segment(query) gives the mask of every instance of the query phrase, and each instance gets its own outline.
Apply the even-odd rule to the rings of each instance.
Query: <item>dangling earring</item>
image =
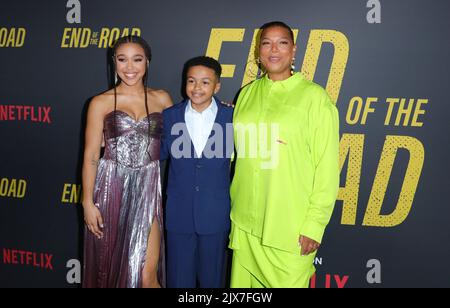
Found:
[[[115,56],[114,54],[112,57],[113,68],[114,70],[114,86],[116,86],[118,81],[118,77],[117,68]]]
[[[291,68],[291,75],[294,75],[295,71],[295,58],[292,59]]]
[[[266,71],[263,70],[263,68],[260,58],[257,58],[256,61],[258,69],[258,73],[257,78],[259,79],[264,75],[266,74]]]
[[[252,79],[258,78],[259,72],[259,59],[253,59],[255,60],[251,60],[248,62],[247,63],[245,71],[245,74]]]

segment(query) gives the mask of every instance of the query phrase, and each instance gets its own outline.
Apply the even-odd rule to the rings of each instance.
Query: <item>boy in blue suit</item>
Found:
[[[161,147],[161,160],[169,160],[166,213],[167,247],[167,285],[171,288],[196,288],[198,283],[201,288],[217,288],[224,287],[224,265],[230,225],[230,198],[229,194],[230,178],[230,159],[233,152],[233,132],[232,123],[233,109],[223,104],[214,96],[220,89],[221,66],[215,59],[201,56],[190,60],[185,64],[186,82],[186,94],[188,99],[167,109],[163,113],[164,128]]]

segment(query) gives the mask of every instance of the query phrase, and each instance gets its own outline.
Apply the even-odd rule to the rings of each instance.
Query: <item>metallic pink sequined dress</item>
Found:
[[[165,287],[163,211],[162,213],[160,170],[159,158],[162,127],[162,115],[158,113],[153,113],[138,122],[124,112],[118,111],[107,114],[104,121],[105,153],[99,164],[94,193],[94,202],[98,205],[104,221],[103,238],[98,240],[90,231],[85,230],[83,281],[83,287],[90,288],[139,288],[142,284],[142,274],[146,259],[149,235],[153,223],[157,223],[161,234],[158,276],[161,286]]]

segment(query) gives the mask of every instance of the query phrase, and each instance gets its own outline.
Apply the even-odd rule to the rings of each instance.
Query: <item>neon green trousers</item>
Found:
[[[231,276],[231,288],[308,288],[310,279],[315,271],[313,263],[316,254],[300,256],[300,247],[297,255],[292,253],[261,245],[261,239],[245,232],[233,225],[230,237],[230,248],[233,249],[233,258]]]

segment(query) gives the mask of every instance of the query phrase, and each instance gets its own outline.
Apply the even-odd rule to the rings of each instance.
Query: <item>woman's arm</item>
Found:
[[[105,112],[105,102],[99,97],[95,97],[91,102],[88,110],[86,131],[85,132],[85,143],[83,167],[82,173],[83,197],[84,220],[89,230],[99,238],[103,236],[101,229],[103,228],[103,222],[100,212],[94,203],[93,197],[95,181],[97,173],[97,169],[100,157],[101,146],[103,139],[103,124]]]

